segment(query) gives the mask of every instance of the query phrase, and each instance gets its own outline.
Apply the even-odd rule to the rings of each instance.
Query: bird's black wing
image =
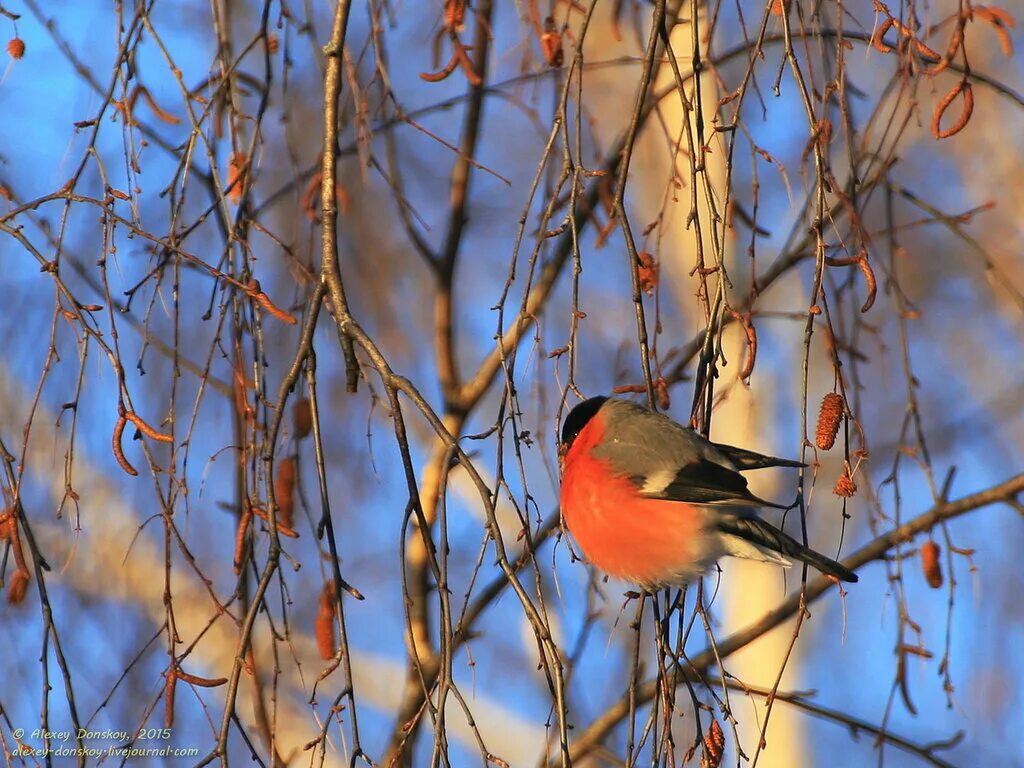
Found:
[[[634,478],[645,496],[676,501],[705,504],[731,504],[743,506],[761,506],[784,508],[760,498],[751,493],[746,480],[739,472],[707,459],[702,458],[680,467],[673,476],[664,478],[665,484],[660,483],[656,477]]]
[[[806,463],[798,461],[768,456],[744,449],[724,444],[713,443],[714,447],[731,461],[739,471],[744,471],[772,467],[807,467]]]

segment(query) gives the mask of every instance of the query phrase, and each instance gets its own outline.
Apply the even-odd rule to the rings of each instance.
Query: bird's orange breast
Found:
[[[597,414],[579,434],[565,457],[560,498],[563,518],[572,536],[588,560],[609,575],[650,587],[682,582],[698,574],[702,570],[700,538],[704,527],[705,510],[685,503],[645,498],[639,495],[633,481],[619,473],[607,462],[594,457],[592,452],[604,432],[601,414]]]

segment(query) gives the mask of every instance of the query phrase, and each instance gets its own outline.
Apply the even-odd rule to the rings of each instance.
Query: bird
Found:
[[[802,467],[802,462],[770,457],[740,448],[714,443],[663,414],[624,399],[599,396],[580,402],[565,417],[560,434],[559,455],[561,470],[560,506],[563,522],[588,561],[612,577],[634,583],[650,593],[669,586],[683,586],[703,574],[723,555],[790,566],[793,558],[841,581],[857,582],[858,575],[838,562],[807,547],[755,514],[758,507],[786,508],[753,495],[740,472],[767,467]]]

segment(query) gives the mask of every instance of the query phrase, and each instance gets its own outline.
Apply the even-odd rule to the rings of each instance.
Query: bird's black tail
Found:
[[[744,517],[722,516],[718,522],[718,527],[724,534],[737,537],[758,547],[773,551],[805,563],[826,574],[848,582],[858,582],[857,574],[836,561],[805,546],[769,523],[755,517]]]

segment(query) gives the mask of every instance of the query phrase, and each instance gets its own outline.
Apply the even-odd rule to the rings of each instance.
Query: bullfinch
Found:
[[[564,522],[589,562],[610,575],[639,585],[650,592],[669,585],[682,585],[701,574],[723,555],[741,557],[789,566],[791,557],[843,581],[857,582],[857,575],[839,563],[808,548],[755,514],[756,507],[780,507],[753,496],[741,471],[774,466],[803,467],[800,462],[774,458],[730,446],[715,444],[664,415],[622,399],[595,397],[576,405],[563,421],[559,451],[562,468],[560,502]]]

